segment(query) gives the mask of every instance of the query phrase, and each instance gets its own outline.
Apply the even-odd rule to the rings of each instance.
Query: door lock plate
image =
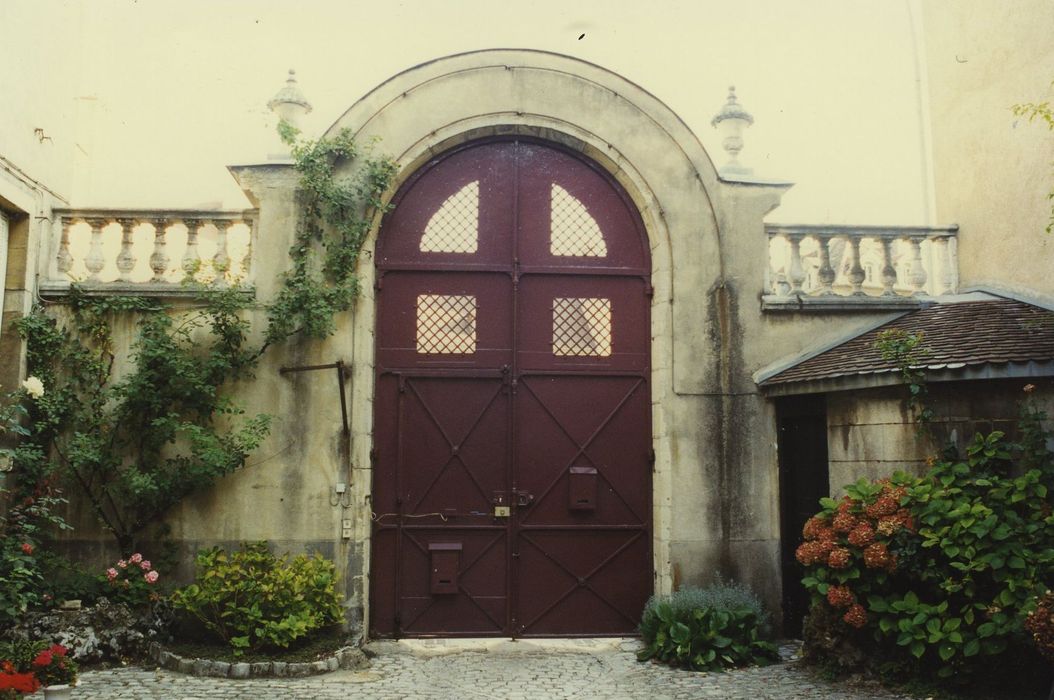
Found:
[[[511,506],[494,506],[494,517],[509,517],[511,514]]]

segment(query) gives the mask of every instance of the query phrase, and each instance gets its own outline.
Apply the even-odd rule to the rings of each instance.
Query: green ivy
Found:
[[[935,413],[927,403],[928,391],[923,370],[921,364],[929,354],[929,350],[923,346],[923,333],[909,333],[900,329],[889,329],[879,334],[875,346],[884,360],[895,363],[909,389],[908,403],[920,434],[925,433]]]
[[[300,177],[298,189],[298,217],[295,241],[289,253],[293,265],[284,277],[284,284],[269,309],[268,344],[298,333],[313,338],[326,338],[334,332],[334,315],[350,308],[359,294],[359,282],[355,269],[371,225],[370,213],[387,210],[382,198],[391,183],[397,168],[390,159],[371,157],[370,148],[361,153],[349,129],[343,129],[334,138],[315,141],[300,141],[298,130],[282,121],[279,134],[289,146]],[[349,166],[353,171],[351,178],[340,178],[337,173],[339,166]]]

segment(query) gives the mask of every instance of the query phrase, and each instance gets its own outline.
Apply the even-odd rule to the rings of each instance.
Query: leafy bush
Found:
[[[213,633],[237,652],[271,647],[286,648],[292,643],[340,620],[342,615],[341,600],[335,590],[336,577],[334,564],[317,554],[313,557],[301,555],[289,559],[287,554],[278,559],[269,551],[266,542],[242,543],[239,550],[229,554],[218,547],[202,550],[196,557],[197,576],[194,583],[173,593],[171,601],[176,608],[185,610],[198,619]]]
[[[934,462],[924,479],[913,479],[902,474],[887,482],[856,482],[840,502],[822,499],[823,511],[806,523],[796,558],[806,566],[805,587],[812,592],[814,604],[839,610],[843,624],[866,630],[891,659],[900,649],[944,676],[991,667],[991,658],[1022,647],[1025,621],[1037,597],[1054,577],[1054,521],[1051,498],[1054,488],[1054,460],[1047,448],[1040,413],[1028,408],[1021,420],[1022,441],[1009,444],[1001,432],[975,436],[963,460],[952,454]]]
[[[748,588],[739,584],[719,582],[707,588],[686,587],[668,596],[653,596],[645,606],[639,630],[647,647],[637,654],[640,661],[655,658],[672,665],[685,666],[694,670],[718,670],[755,663],[765,664],[779,659],[777,649],[771,642],[761,639],[767,620],[759,600]]]
[[[93,604],[101,595],[109,595],[105,585],[98,574],[85,568],[61,555],[51,551],[41,550],[38,560],[43,580],[42,597],[45,606],[49,604],[56,605],[66,600],[81,600],[84,605]]]
[[[9,627],[19,620],[29,608],[45,602],[44,579],[38,559],[40,542],[47,530],[53,527],[68,528],[67,524],[51,511],[65,500],[53,495],[29,496],[20,502],[8,506],[6,514],[0,515],[0,628]]]

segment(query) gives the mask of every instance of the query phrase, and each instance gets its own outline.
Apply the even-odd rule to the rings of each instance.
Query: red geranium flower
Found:
[[[24,542],[21,546],[22,551],[27,555],[31,555],[34,549],[32,544],[28,542]]]

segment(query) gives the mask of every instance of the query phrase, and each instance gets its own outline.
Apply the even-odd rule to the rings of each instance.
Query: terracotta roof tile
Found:
[[[880,372],[897,371],[894,363],[883,359],[875,344],[879,334],[887,329],[900,329],[910,333],[922,333],[924,354],[920,356],[920,366],[932,369],[957,369],[972,365],[1054,360],[1054,312],[1016,300],[997,300],[938,304],[912,312],[786,369],[759,384],[766,386]]]

